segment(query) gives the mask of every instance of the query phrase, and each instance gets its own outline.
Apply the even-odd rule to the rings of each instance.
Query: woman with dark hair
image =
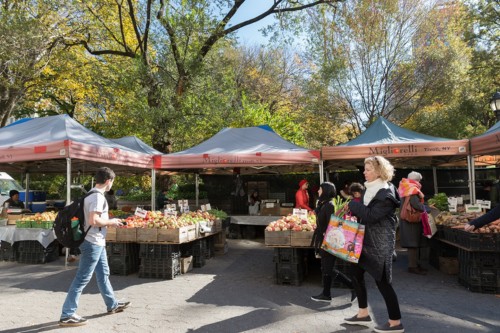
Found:
[[[320,254],[321,260],[322,280],[323,290],[319,295],[310,297],[313,301],[330,302],[331,300],[331,286],[334,279],[338,277],[342,282],[351,289],[351,301],[355,300],[355,295],[351,279],[339,271],[334,269],[336,257],[320,248],[321,247],[325,233],[329,223],[331,215],[334,213],[334,208],[332,200],[336,195],[336,189],[333,183],[329,182],[325,182],[320,185],[318,192],[319,197],[317,206],[315,210],[317,221],[317,227],[313,236],[313,240],[312,242],[316,252]]]

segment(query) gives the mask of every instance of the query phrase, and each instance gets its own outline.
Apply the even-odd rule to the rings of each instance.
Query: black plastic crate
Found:
[[[140,248],[139,244],[135,243],[123,243],[107,242],[106,245],[106,251],[108,256],[132,256],[139,257],[139,248]]]
[[[215,246],[214,237],[207,237],[205,243],[205,259],[209,259],[213,257],[214,255],[215,250]]]
[[[139,254],[141,258],[158,259],[166,258],[170,258],[174,252],[179,252],[179,245],[175,244],[155,244],[141,243],[140,246]]]
[[[497,269],[500,269],[500,253],[494,252],[467,251],[460,248],[458,252],[458,257],[460,265],[478,267]]]
[[[485,268],[481,267],[477,267],[465,265],[460,265],[459,278],[465,282],[470,285],[478,286],[495,287],[500,287],[500,269]]]
[[[305,249],[293,248],[274,248],[274,253],[273,262],[277,263],[281,263],[302,264],[304,261],[306,251]]]
[[[457,247],[451,245],[443,242],[437,239],[431,238],[429,241],[429,264],[438,270],[440,269],[439,257],[458,257],[458,251]]]
[[[458,237],[457,229],[448,227],[444,227],[446,228],[443,228],[443,238],[448,241],[453,243],[457,244],[457,235]]]
[[[57,260],[59,256],[58,251],[49,251],[47,252],[36,252],[38,253],[30,252],[19,252],[17,255],[16,261],[19,263],[30,264],[43,264]]]
[[[5,241],[1,241],[0,246],[0,260],[5,261],[16,261],[18,252],[17,249],[17,243],[11,244]]]
[[[16,243],[18,247],[18,252],[29,253],[42,253],[42,255],[45,251],[45,249],[40,242],[32,240],[26,240],[24,241],[20,241],[16,242]],[[51,243],[49,247],[52,245]]]
[[[276,280],[276,284],[287,284],[300,285],[304,278],[305,269],[304,271],[304,265],[300,264],[288,263],[276,263],[275,266],[276,274],[275,272]]]
[[[165,279],[170,280],[179,275],[180,275],[180,265],[179,256],[175,255],[174,257],[158,259],[145,258],[141,258],[141,260],[138,277],[142,278],[150,278]]]
[[[207,247],[207,239],[205,238],[203,238],[192,242],[192,255],[196,256],[197,255],[205,255]]]
[[[500,292],[500,287],[498,286],[486,286],[478,284],[473,284],[468,281],[461,278],[459,278],[459,283],[467,288],[469,291],[479,293],[495,294],[499,294]]]
[[[137,255],[123,256],[115,256],[113,255],[108,257],[108,263],[110,270],[110,274],[115,275],[128,275],[137,272],[139,269],[139,258]]]
[[[455,233],[455,243],[463,247],[473,251],[497,251],[497,234],[493,233],[473,233],[458,229],[453,229]]]
[[[199,268],[203,267],[206,263],[206,259],[204,255],[193,255],[193,267],[198,268]]]

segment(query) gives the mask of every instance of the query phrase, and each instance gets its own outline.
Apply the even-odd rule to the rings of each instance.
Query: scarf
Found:
[[[379,178],[371,182],[368,182],[368,181],[364,183],[366,190],[363,198],[363,202],[365,206],[369,206],[368,205],[375,196],[379,190],[384,188],[385,189],[389,188],[389,187],[388,183]]]
[[[402,179],[399,184],[398,191],[399,196],[402,197],[407,197],[413,195],[418,195],[421,193],[421,189],[420,191],[422,185],[417,181],[405,178],[402,178]]]

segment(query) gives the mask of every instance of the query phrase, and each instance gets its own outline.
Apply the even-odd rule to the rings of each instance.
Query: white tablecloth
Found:
[[[53,229],[26,228],[17,228],[14,226],[6,226],[4,227],[0,227],[0,240],[5,241],[11,244],[18,241],[35,240],[39,242],[45,248],[54,241],[56,237]]]

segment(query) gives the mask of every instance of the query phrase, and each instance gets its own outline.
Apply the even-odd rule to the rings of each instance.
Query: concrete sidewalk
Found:
[[[343,324],[343,318],[355,315],[358,303],[350,304],[350,290],[333,288],[332,293],[334,298],[329,305],[312,301],[309,296],[320,293],[321,285],[318,265],[300,286],[275,284],[274,274],[273,249],[265,247],[262,240],[228,240],[230,250],[227,254],[210,259],[204,267],[195,269],[172,280],[161,280],[138,278],[136,274],[125,276],[111,276],[111,282],[119,298],[130,300],[133,305],[122,313],[108,315],[95,282],[91,281],[81,298],[78,313],[89,320],[87,325],[73,328],[60,328],[57,323],[67,290],[75,273],[75,266],[65,269],[62,257],[57,261],[42,265],[28,265],[9,262],[0,262],[0,306],[2,313],[0,332],[218,332],[309,332],[313,333],[340,332],[372,332],[371,328]],[[394,285],[399,298],[406,332],[438,333],[447,332],[500,332],[500,299],[497,295],[473,293],[458,284],[457,277],[446,275],[430,267],[428,276],[417,276],[406,272],[406,252],[400,252],[394,268]],[[367,276],[369,304],[371,313],[376,322],[381,323],[388,319],[383,301],[371,277]]]

